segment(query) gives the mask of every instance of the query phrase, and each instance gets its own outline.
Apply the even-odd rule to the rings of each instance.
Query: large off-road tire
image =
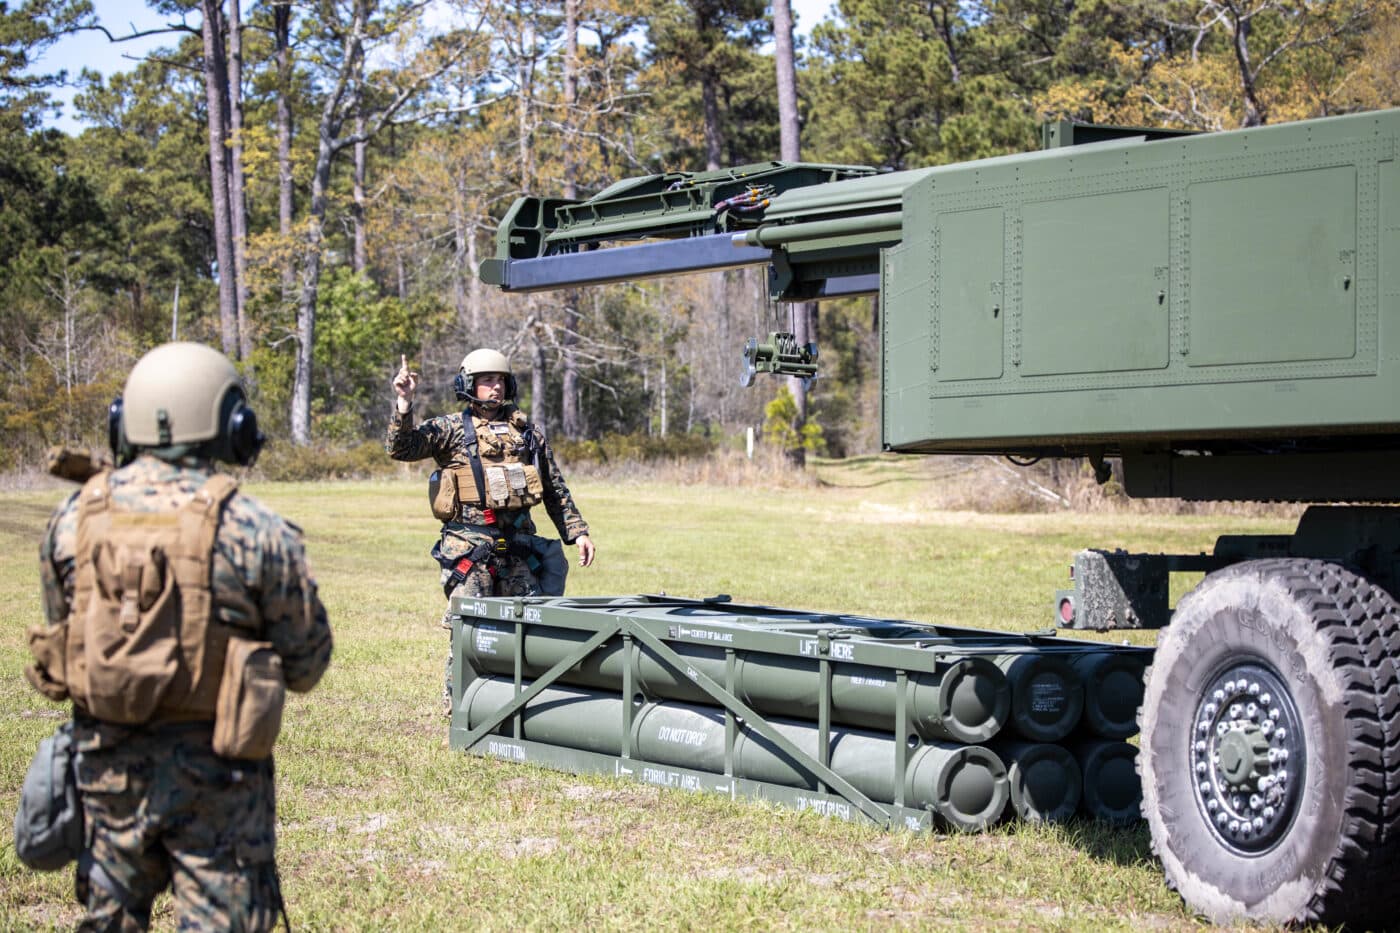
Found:
[[[1140,719],[1143,810],[1168,881],[1192,908],[1217,923],[1243,918],[1285,923],[1318,922],[1375,928],[1400,924],[1395,892],[1400,880],[1400,613],[1391,595],[1335,564],[1310,559],[1248,561],[1210,575],[1179,603],[1171,624],[1162,634],[1148,677]]]

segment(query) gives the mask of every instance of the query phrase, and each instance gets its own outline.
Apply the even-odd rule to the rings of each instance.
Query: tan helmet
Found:
[[[492,373],[504,374],[506,383],[505,390],[506,400],[513,400],[516,396],[516,382],[511,370],[509,361],[505,355],[497,350],[488,348],[479,348],[468,353],[463,360],[454,386],[458,399],[462,401],[475,401],[474,377],[481,374]]]
[[[209,443],[209,456],[231,462],[250,464],[265,440],[256,424],[256,417],[247,405],[239,376],[230,359],[212,348],[192,342],[174,342],[157,347],[141,358],[129,374],[121,399],[114,404],[122,440],[131,447],[164,447]]]

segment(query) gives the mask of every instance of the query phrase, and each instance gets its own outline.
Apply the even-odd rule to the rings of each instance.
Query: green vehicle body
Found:
[[[1113,821],[1145,816],[1169,881],[1194,909],[1212,919],[1385,925],[1400,843],[1400,517],[1400,353],[1400,109],[1213,134],[1048,124],[1041,151],[891,174],[848,166],[765,163],[721,173],[677,173],[620,183],[586,201],[521,198],[503,222],[482,279],[512,293],[752,265],[767,266],[771,296],[784,301],[879,296],[882,447],[898,453],[1087,458],[1103,481],[1116,459],[1129,496],[1312,502],[1293,535],[1221,536],[1211,554],[1137,554],[1090,548],[1074,556],[1071,586],[1054,595],[1053,620],[1060,627],[1162,629],[1150,670],[1141,652],[1058,648],[1045,637],[1010,645],[990,632],[936,630],[886,640],[911,622],[805,618],[826,644],[859,645],[866,670],[769,646],[794,622],[788,611],[755,606],[710,623],[728,643],[669,644],[666,609],[646,597],[619,597],[623,610],[577,601],[540,606],[459,605],[459,648],[507,619],[512,656],[463,660],[458,683],[490,679],[453,717],[453,744],[479,752],[506,734],[525,757],[618,774],[640,753],[697,777],[697,786],[801,803],[826,793],[824,811],[917,828],[982,828],[1005,788],[1008,812],[1033,820],[1086,812]],[[529,703],[553,689],[551,716],[582,702],[619,719],[600,748],[577,749]],[[744,347],[745,372],[812,376],[818,349],[778,333]],[[674,756],[635,728],[640,719],[704,738],[693,757]],[[1173,608],[1167,601],[1169,574],[1203,572],[1206,578]],[[880,699],[854,688],[870,680],[898,683]],[[979,702],[949,710],[960,683]]]

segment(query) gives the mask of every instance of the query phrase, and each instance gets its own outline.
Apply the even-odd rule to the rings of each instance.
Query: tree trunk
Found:
[[[473,272],[468,256],[469,248],[469,236],[466,219],[467,203],[466,181],[464,167],[458,166],[454,174],[450,216],[453,238],[453,260],[451,276],[451,283],[453,306],[459,323],[469,325],[469,333],[475,333],[475,321],[469,321],[467,304],[466,282]]]
[[[225,107],[228,79],[224,40],[224,26],[221,0],[201,0],[205,87],[208,112],[208,133],[215,254],[217,265],[221,346],[224,353],[232,359],[238,355],[238,317],[236,293],[236,262],[233,251],[229,198],[230,186],[229,154],[226,144],[228,120]]]
[[[364,275],[367,269],[367,241],[365,225],[365,187],[367,152],[367,143],[363,138],[353,145],[353,167],[351,216],[353,227],[353,246],[352,269],[358,275]],[[357,113],[354,122],[356,137],[363,137],[365,129],[364,113]]]
[[[310,442],[310,411],[315,323],[322,256],[323,224],[327,206],[327,197],[333,153],[331,142],[332,135],[323,130],[312,180],[312,195],[303,248],[296,332],[296,359],[290,417],[292,443],[302,446]]]
[[[530,421],[541,427],[545,427],[547,412],[546,392],[547,372],[545,349],[535,332],[530,335],[531,347],[531,363],[530,374],[531,390]]]
[[[1264,125],[1267,121],[1267,111],[1258,94],[1255,72],[1251,63],[1248,42],[1251,29],[1251,20],[1230,6],[1231,13],[1232,33],[1232,44],[1241,81],[1241,88],[1244,104],[1244,116],[1241,127],[1252,127]]]
[[[564,116],[562,145],[564,198],[577,199],[576,114],[578,90],[578,0],[565,0]],[[579,318],[578,307],[580,296],[578,289],[568,289],[563,294],[563,332],[561,358],[561,429],[566,436],[574,437],[581,434],[577,348],[579,341]]]
[[[290,104],[291,80],[290,35],[291,8],[289,0],[284,0],[273,5],[274,39],[275,57],[278,80],[276,111],[279,234],[284,244],[290,244],[294,212],[293,178],[291,158],[292,117]],[[295,270],[293,261],[289,258],[283,264],[282,275],[284,296],[289,297],[295,286]]]
[[[253,347],[251,324],[247,318],[247,303],[248,291],[246,261],[246,249],[248,225],[243,158],[242,58],[241,33],[241,0],[229,0],[228,37],[228,104],[230,147],[228,155],[230,163],[230,225],[235,275],[234,290],[237,314],[239,357],[245,360],[251,356]]]
[[[706,170],[713,171],[720,169],[723,149],[723,133],[720,123],[717,80],[714,76],[707,74],[702,79],[702,97]]]
[[[483,303],[483,293],[482,284],[475,272],[478,265],[478,246],[475,228],[469,228],[465,231],[467,291],[467,319],[470,332],[474,334],[478,332],[481,324],[481,311]]]

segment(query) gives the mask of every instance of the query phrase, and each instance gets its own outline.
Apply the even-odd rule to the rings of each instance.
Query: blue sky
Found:
[[[84,67],[100,72],[105,76],[133,69],[140,58],[158,47],[173,44],[180,38],[172,33],[117,43],[110,42],[99,32],[84,32],[62,39],[48,50],[35,69],[47,73],[66,68],[72,81]],[[150,10],[143,0],[94,0],[94,7],[99,21],[115,36],[163,27],[170,19]],[[805,35],[813,25],[826,17],[836,0],[792,0],[798,33]],[[66,106],[64,115],[48,124],[70,133],[78,132],[82,126],[73,120]],[[54,96],[65,102],[71,101],[72,89],[58,89]],[[200,20],[197,13],[191,15],[189,22],[197,26]],[[245,0],[245,9],[252,4]]]

